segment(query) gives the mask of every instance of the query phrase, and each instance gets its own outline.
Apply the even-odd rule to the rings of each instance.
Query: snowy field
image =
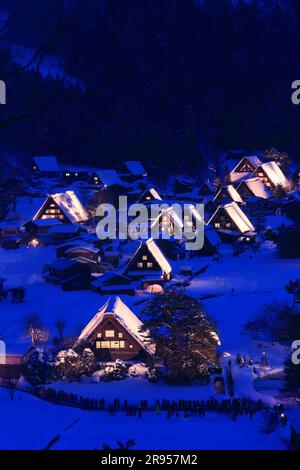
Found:
[[[288,433],[286,428],[280,428],[274,433],[268,435],[260,433],[261,423],[261,415],[257,415],[252,421],[245,417],[238,418],[236,423],[226,416],[209,413],[203,418],[192,417],[187,419],[182,417],[167,419],[165,414],[145,413],[140,419],[136,416],[128,417],[121,412],[112,417],[108,412],[91,412],[49,404],[24,393],[16,392],[14,400],[11,401],[6,390],[0,389],[0,408],[1,418],[0,441],[0,449],[28,449],[41,450],[49,447],[54,450],[63,449],[87,450],[102,449],[103,444],[109,444],[112,448],[116,447],[116,439],[124,442],[128,439],[133,439],[136,444],[134,449],[216,449],[287,449]],[[52,440],[56,441],[51,445]],[[159,433],[154,430],[159,429]]]

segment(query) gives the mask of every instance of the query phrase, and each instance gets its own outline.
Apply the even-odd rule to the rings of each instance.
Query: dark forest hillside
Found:
[[[1,107],[0,124],[1,144],[8,150],[28,155],[55,153],[63,159],[106,166],[125,159],[140,159],[153,165],[190,171],[205,164],[205,148],[216,152],[232,148],[243,148],[249,151],[274,147],[289,151],[296,160],[300,152],[299,130],[300,108],[291,104],[291,82],[300,78],[300,64],[297,59],[300,49],[300,14],[298,2],[266,2],[266,8],[262,8],[262,1],[254,1],[249,4],[242,1],[208,0],[199,1],[187,0],[92,0],[88,2],[59,0],[26,0],[0,0],[0,9],[10,11],[11,19],[2,32],[0,78],[6,81],[8,89],[8,105]],[[15,43],[41,51],[36,60],[36,66],[42,69],[45,55],[58,58],[66,76],[75,78],[74,86],[55,79],[55,73],[47,77],[34,73],[33,65],[16,70],[11,47]]]

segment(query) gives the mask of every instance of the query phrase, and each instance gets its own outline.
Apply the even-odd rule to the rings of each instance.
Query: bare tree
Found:
[[[32,344],[35,348],[37,345],[39,341],[44,348],[49,338],[49,331],[43,327],[41,319],[39,315],[35,313],[29,313],[24,319],[24,327],[26,332],[31,339]]]

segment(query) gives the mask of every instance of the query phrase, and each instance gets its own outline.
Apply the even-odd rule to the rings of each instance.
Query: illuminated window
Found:
[[[97,333],[97,338],[101,338],[102,334],[101,333]]]
[[[106,330],[105,332],[105,336],[108,337],[114,337],[115,335],[115,334],[114,330]]]
[[[129,348],[132,349],[133,347],[133,345],[131,344],[129,344]]]
[[[138,268],[143,268],[143,263],[142,262],[138,262],[137,265]]]
[[[215,223],[215,227],[218,228],[220,227],[220,223]]]
[[[100,341],[102,342],[98,342],[95,344],[99,343],[100,347],[99,345],[99,348],[106,349],[110,348],[110,341]]]
[[[148,196],[147,195],[146,200],[150,200],[151,198],[152,197]]]
[[[119,332],[118,335],[119,338],[123,338],[123,333],[121,332]]]
[[[145,260],[147,260],[147,256],[145,255],[143,255],[142,259]]]
[[[148,262],[147,264],[147,268],[152,268],[153,267],[153,263],[152,262]]]

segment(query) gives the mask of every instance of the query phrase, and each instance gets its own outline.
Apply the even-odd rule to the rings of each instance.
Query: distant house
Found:
[[[234,173],[253,173],[253,172],[256,168],[262,164],[261,160],[256,156],[244,156],[234,168],[232,171]]]
[[[229,202],[235,202],[239,204],[244,204],[244,202],[241,196],[238,192],[234,187],[233,185],[226,185],[228,186],[223,186],[218,192],[214,198],[213,201],[216,205],[218,205]]]
[[[258,177],[269,189],[273,190],[280,186],[285,189],[289,189],[290,183],[276,162],[268,162],[258,166],[254,171],[252,177]]]
[[[216,211],[211,218],[208,223],[212,225],[216,229],[220,232],[220,230],[232,231],[241,234],[246,234],[253,235],[255,231],[255,228],[250,221],[246,215],[239,206],[235,202],[219,206]]]
[[[89,218],[89,214],[80,201],[74,191],[67,191],[63,193],[49,194],[44,202],[33,218],[34,221],[38,219],[57,219],[65,223],[73,224],[86,222]]]
[[[120,177],[120,176],[117,171],[112,169],[107,169],[109,170],[98,170],[92,174],[90,182],[94,184],[100,185],[108,188],[114,186],[118,186],[122,187],[127,185]]]
[[[107,271],[107,272],[97,277],[91,284],[91,288],[96,291],[103,295],[110,294],[108,295],[115,294],[122,294],[133,295],[134,293],[135,287],[132,281],[132,279],[127,276],[122,275],[111,271]]]
[[[86,243],[79,240],[79,241],[68,244],[65,245],[65,249],[62,247],[57,248],[56,252],[58,257],[65,257],[87,265],[92,273],[97,273],[100,269],[100,263],[101,259],[100,254],[100,249],[95,247],[91,244]]]
[[[34,171],[47,174],[57,174],[61,172],[61,170],[59,164],[58,164],[56,156],[36,156],[38,157],[33,157],[33,162],[32,167],[33,171]]]
[[[52,263],[46,266],[46,271],[44,276],[46,281],[53,284],[61,286],[65,290],[81,289],[87,286],[89,282],[90,278],[90,271],[89,267],[82,263],[77,262],[73,260],[66,258],[60,258]]]
[[[19,236],[20,233],[21,223],[19,220],[3,220],[5,221],[0,221],[0,238],[13,237]]]
[[[125,168],[134,179],[139,179],[147,176],[147,173],[145,169],[140,161],[125,161],[124,164]]]
[[[74,349],[81,348],[90,348],[94,353],[98,361],[105,358],[128,360],[135,358],[141,354],[153,354],[155,351],[155,347],[147,341],[148,333],[142,333],[140,330],[143,325],[141,321],[123,301],[118,297],[113,298],[109,298],[83,330],[74,345]]]
[[[25,223],[22,225],[22,229],[27,233],[31,235],[39,235],[44,234],[49,232],[53,226],[61,226],[62,222],[58,219],[38,219],[30,221],[29,221]]]
[[[170,235],[178,233],[182,233],[183,229],[183,223],[182,219],[171,206],[167,210],[162,210],[152,223],[151,225],[151,229],[154,230],[156,229],[158,233],[164,233]]]
[[[149,188],[144,191],[138,201],[138,203],[144,203],[157,200],[162,201],[162,199],[161,197],[155,188]]]
[[[256,156],[244,156],[236,165],[230,173],[229,177],[230,181],[232,184],[236,184],[243,180],[244,179],[250,177],[257,167],[262,164],[261,160]]]
[[[170,280],[172,269],[168,261],[165,256],[152,238],[144,242],[142,242],[137,250],[124,269],[122,273],[124,275],[134,279],[140,279],[146,277],[153,277],[166,280]]]
[[[88,181],[89,177],[88,171],[68,169],[64,169],[63,171],[62,169],[62,178],[66,183],[71,182],[69,183],[76,181]]]
[[[261,180],[260,178],[256,177],[252,178],[249,178],[241,182],[237,188],[237,192],[241,195],[241,197],[245,199],[249,198],[256,197],[264,199],[268,199],[273,196],[272,195],[271,193]]]

